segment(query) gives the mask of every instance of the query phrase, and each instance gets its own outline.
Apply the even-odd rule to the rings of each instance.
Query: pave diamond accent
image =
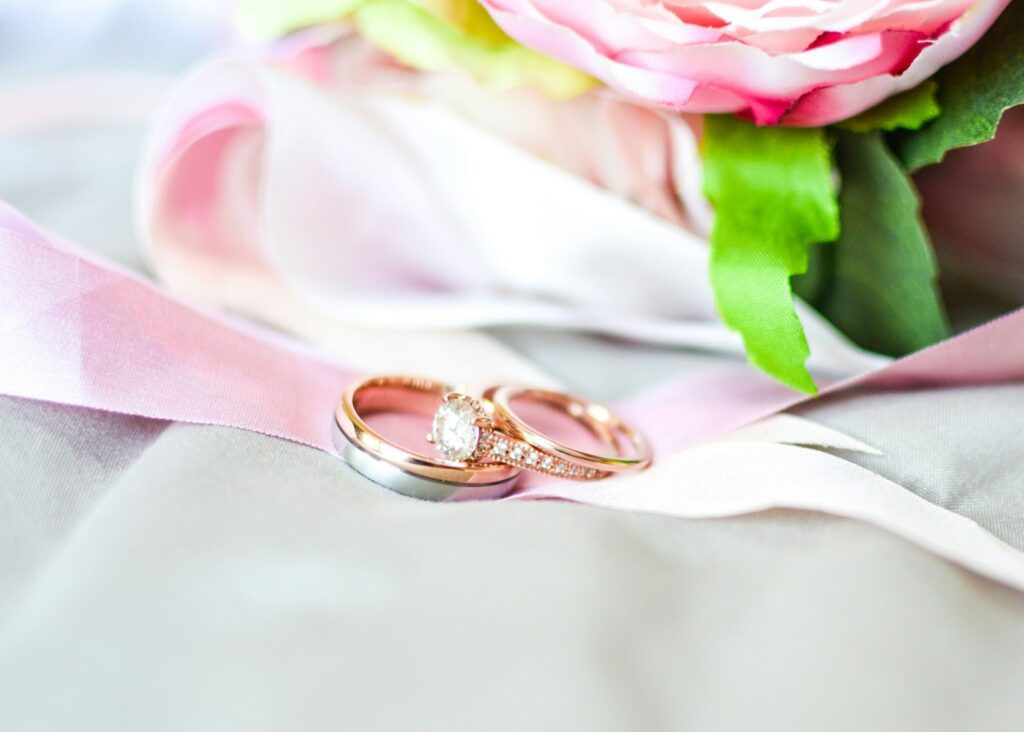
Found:
[[[595,469],[581,467],[560,458],[544,454],[533,448],[510,437],[497,433],[491,433],[485,439],[489,441],[485,453],[489,460],[531,470],[537,472],[571,480],[593,480],[603,476],[601,472]]]
[[[473,455],[479,443],[481,430],[477,424],[478,412],[473,403],[468,397],[457,395],[446,400],[438,409],[434,416],[431,437],[436,449],[446,458],[457,461],[465,461]]]

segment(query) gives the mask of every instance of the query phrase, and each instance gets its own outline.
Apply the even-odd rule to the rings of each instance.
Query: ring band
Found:
[[[429,379],[392,375],[370,377],[350,384],[336,406],[337,444],[349,465],[369,479],[403,495],[430,500],[499,498],[512,490],[523,469],[564,479],[588,481],[604,478],[616,473],[643,470],[651,463],[651,450],[644,436],[598,404],[560,392],[506,385],[490,387],[481,400],[453,391],[449,385]],[[513,402],[519,400],[554,409],[584,428],[607,451],[599,454],[572,447],[532,426],[517,413]],[[433,417],[431,433],[427,437],[441,456],[433,456],[402,446],[370,427],[365,418],[378,414],[395,413]]]
[[[404,495],[431,500],[490,498],[507,494],[513,487],[521,472],[515,466],[499,463],[470,463],[427,455],[404,447],[385,437],[368,425],[365,418],[379,413],[394,412],[425,416],[434,415],[445,396],[453,391],[450,386],[433,380],[403,376],[375,376],[351,383],[342,396],[336,409],[335,420],[344,441],[336,441],[348,463],[367,478]]]
[[[560,464],[568,464],[585,472],[583,479],[599,479],[617,473],[639,471],[648,467],[652,459],[651,449],[645,437],[599,404],[560,392],[507,385],[493,386],[484,392],[484,398],[493,408],[495,422],[498,430],[514,439],[524,441],[528,446]],[[610,448],[610,454],[591,453],[568,446],[532,427],[516,413],[513,403],[518,398],[549,406],[569,416],[583,426],[603,444]]]

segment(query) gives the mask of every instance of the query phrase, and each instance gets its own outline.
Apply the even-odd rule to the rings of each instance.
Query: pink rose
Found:
[[[751,115],[759,124],[820,125],[847,118],[900,91],[914,87],[972,46],[1008,4],[1007,0],[481,0],[503,29],[522,43],[590,73],[626,95],[672,110],[699,112],[737,112]]]

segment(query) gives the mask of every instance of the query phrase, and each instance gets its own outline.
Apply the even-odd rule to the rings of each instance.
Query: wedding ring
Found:
[[[510,439],[512,444],[525,444],[527,449],[542,456],[535,461],[527,462],[517,455],[515,460],[502,460],[513,465],[554,475],[574,479],[592,480],[607,477],[611,474],[643,470],[651,464],[652,456],[649,444],[642,434],[615,416],[605,407],[581,398],[555,391],[506,385],[488,388],[483,398],[491,407],[496,432]],[[516,403],[545,407],[568,416],[593,436],[605,452],[591,452],[571,446],[531,425],[517,410]],[[492,452],[499,460],[510,455],[496,442]]]
[[[403,495],[432,500],[496,498],[509,492],[524,469],[562,479],[595,481],[620,472],[642,470],[651,463],[651,452],[645,437],[598,404],[560,392],[512,386],[490,387],[481,400],[457,391],[442,382],[406,376],[375,376],[352,383],[336,406],[337,443],[348,464],[366,477]],[[371,426],[366,419],[387,413],[433,418],[431,431],[427,438],[439,455],[429,455],[398,443]],[[546,430],[520,413],[526,407],[545,410],[584,430],[588,449],[568,445],[562,429]]]
[[[472,465],[501,463],[562,479],[577,480],[597,480],[618,472],[641,470],[651,464],[650,450],[643,436],[614,416],[604,407],[580,398],[554,391],[506,386],[488,388],[481,401],[463,393],[448,393],[435,415],[432,431],[428,438],[443,456]],[[570,446],[532,424],[515,410],[514,401],[521,401],[535,408],[544,408],[562,418],[568,417],[573,425],[583,428],[590,444],[603,451],[597,453]]]
[[[351,383],[336,407],[336,442],[348,464],[370,480],[404,495],[429,500],[494,498],[509,493],[521,473],[516,466],[495,461],[468,462],[461,459],[428,455],[401,445],[372,428],[367,422],[368,417],[384,414],[435,416],[452,390],[451,386],[433,380],[403,376],[375,376]]]

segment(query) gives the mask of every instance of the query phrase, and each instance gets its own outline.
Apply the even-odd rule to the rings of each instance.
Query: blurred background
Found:
[[[141,254],[132,229],[132,184],[147,123],[177,74],[207,53],[236,41],[231,21],[231,4],[196,0],[0,0],[0,197],[39,222],[122,263],[137,269],[142,267]],[[111,107],[110,99],[121,100]]]

